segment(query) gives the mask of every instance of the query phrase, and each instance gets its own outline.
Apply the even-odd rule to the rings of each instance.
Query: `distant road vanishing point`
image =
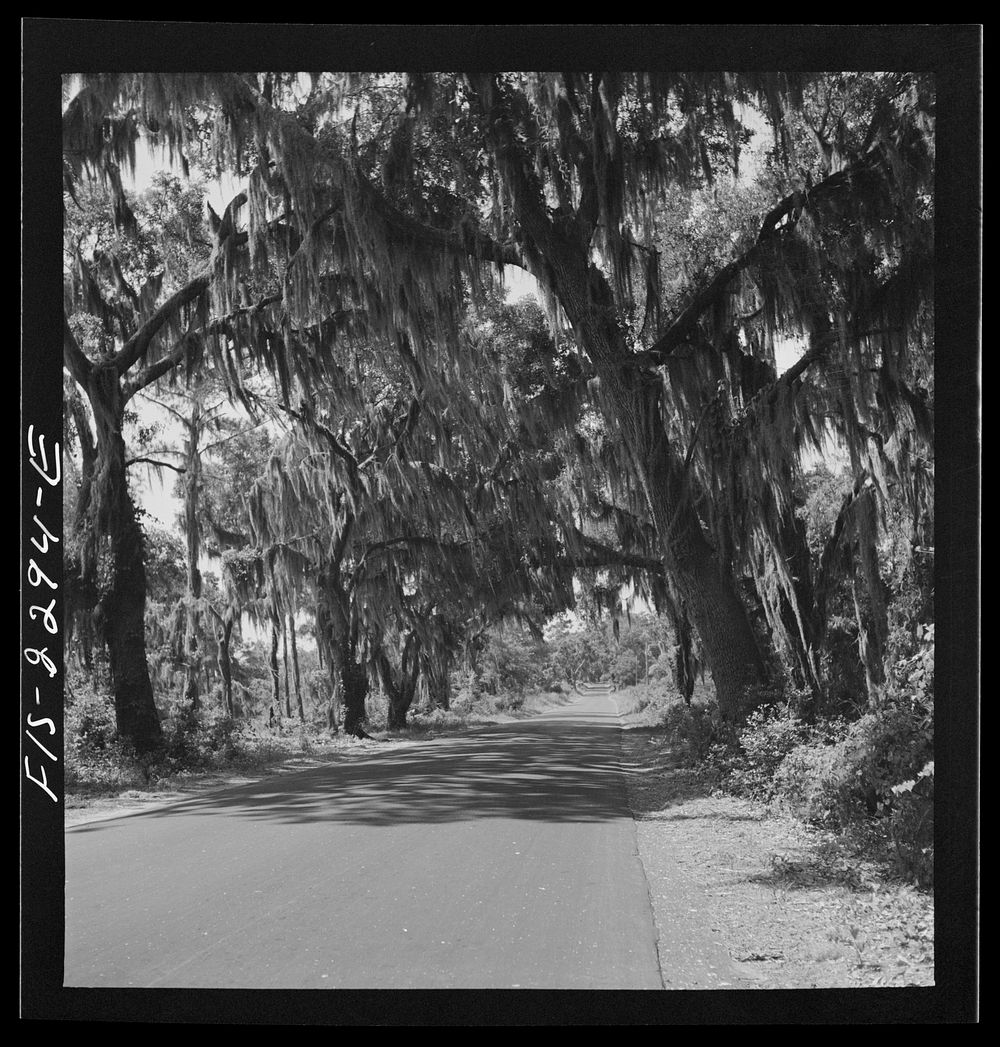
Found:
[[[577,693],[584,697],[598,696],[609,696],[615,691],[615,684],[606,682],[604,683],[578,683],[574,685]]]

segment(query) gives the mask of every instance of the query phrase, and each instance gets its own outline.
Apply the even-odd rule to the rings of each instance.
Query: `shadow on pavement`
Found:
[[[627,816],[628,810],[621,766],[618,721],[614,714],[562,715],[537,716],[533,721],[482,728],[464,735],[371,754],[365,757],[218,791],[137,814],[76,826],[70,832],[103,832],[131,817],[168,818],[196,815],[221,815],[290,823],[328,822],[378,826],[443,822],[488,817],[518,818],[557,822],[595,821]]]

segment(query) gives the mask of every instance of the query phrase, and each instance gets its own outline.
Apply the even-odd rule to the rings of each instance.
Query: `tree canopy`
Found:
[[[371,639],[422,621],[408,590],[461,578],[469,613],[488,581],[493,613],[543,591],[551,611],[566,603],[566,572],[613,566],[667,611],[680,635],[694,630],[725,716],[742,716],[777,663],[817,697],[829,672],[826,608],[847,575],[869,689],[878,689],[889,636],[888,596],[877,558],[887,516],[903,513],[915,550],[931,546],[934,95],[931,78],[914,74],[514,73],[290,73],[87,76],[63,112],[65,189],[71,200],[102,186],[111,218],[100,247],[76,237],[65,339],[66,365],[98,419],[92,527],[129,553],[118,572],[118,617],[135,570],[114,421],[135,391],[176,370],[213,369],[236,402],[254,408],[246,378],[258,369],[274,375],[283,414],[295,422],[252,499],[255,545],[288,591],[325,576],[324,599],[344,588],[340,570],[381,589],[379,601],[325,605],[343,679],[361,676],[360,607]],[[238,176],[246,185],[219,215],[208,208],[199,251],[139,281],[142,221],[121,183],[143,137],[190,164]],[[806,469],[829,440],[845,450],[852,484],[821,552],[811,551],[802,514]],[[548,311],[548,329],[510,340],[503,327],[519,322],[495,303],[512,268],[531,274]],[[181,185],[161,186],[190,231],[195,225]],[[797,343],[798,359],[782,369],[778,348]]]

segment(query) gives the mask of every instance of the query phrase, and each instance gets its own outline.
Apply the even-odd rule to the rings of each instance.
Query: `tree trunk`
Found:
[[[881,690],[885,680],[885,651],[888,640],[888,620],[884,586],[878,564],[876,542],[878,528],[873,490],[868,491],[858,506],[858,513],[865,518],[865,523],[858,526],[858,549],[865,581],[870,615],[870,627],[866,631],[868,640],[865,664],[870,704],[877,705],[881,698]],[[857,594],[854,600],[857,606]]]
[[[805,523],[791,511],[783,519],[780,535],[782,552],[792,579],[792,584],[797,610],[782,590],[781,597],[781,616],[785,630],[792,640],[793,678],[797,686],[809,690],[812,700],[803,712],[810,717],[814,714],[822,697],[816,658],[818,631],[816,624],[816,603],[812,577],[812,562],[806,539]]]
[[[407,726],[407,715],[416,693],[419,670],[419,640],[415,633],[410,633],[406,639],[401,657],[401,665],[398,685],[393,678],[391,665],[383,650],[376,657],[376,666],[381,684],[388,698],[387,726],[391,730],[404,730]]]
[[[405,730],[407,727],[407,715],[409,704],[400,696],[395,700],[390,699],[388,707],[387,722],[388,729],[393,730]]]
[[[675,624],[676,638],[676,644],[674,650],[674,672],[675,684],[682,695],[686,705],[690,705],[695,682],[696,669],[693,652],[693,644],[690,624],[685,616],[679,616]]]
[[[368,676],[364,666],[358,664],[355,658],[355,652],[350,644],[345,643],[336,648],[337,671],[341,688],[344,717],[343,724],[345,733],[361,738],[368,737],[363,727],[366,716],[366,702],[369,686]]]
[[[183,420],[187,431],[184,516],[184,525],[187,548],[187,601],[185,631],[185,649],[186,661],[184,699],[193,712],[199,707],[198,676],[201,665],[198,641],[199,621],[198,604],[202,590],[202,580],[198,564],[200,556],[200,530],[197,517],[201,462],[200,458],[199,439],[201,428],[201,404],[195,401],[190,419]]]
[[[277,618],[272,618],[271,629],[271,645],[269,665],[272,682],[272,708],[277,708],[279,715],[281,710],[280,701],[280,683],[278,659],[279,629]]]
[[[297,705],[300,722],[305,723],[305,718],[303,699],[301,689],[300,672],[299,663],[297,655],[297,644],[294,615],[289,615],[288,621],[288,625],[291,641],[291,647],[293,670]]]
[[[98,534],[109,534],[112,560],[112,582],[99,607],[108,648],[118,733],[142,755],[154,751],[162,745],[162,731],[151,686],[145,648],[145,612],[147,588],[144,541],[127,483],[125,449],[121,433],[124,402],[115,371],[94,368],[87,389],[97,429],[97,452],[91,510],[92,520],[84,550],[84,574],[98,557]],[[100,483],[99,499],[95,488]]]
[[[341,707],[341,692],[339,680],[335,679],[332,684],[331,694],[327,714],[327,725],[331,733],[335,734],[339,731]]]
[[[218,643],[219,648],[218,659],[219,670],[223,681],[223,691],[227,713],[230,719],[234,718],[232,670],[230,651],[230,642],[234,624],[232,619],[228,614],[222,625],[222,630]]]
[[[449,659],[446,652],[440,649],[432,652],[424,661],[424,673],[427,684],[430,704],[448,711],[450,705],[450,692]]]
[[[281,629],[282,633],[283,660],[285,693],[285,705],[286,717],[290,720],[292,715],[289,670],[287,630],[284,619],[282,619]]]
[[[633,475],[640,485],[660,540],[666,569],[677,588],[698,635],[714,683],[720,711],[725,719],[739,720],[754,702],[747,694],[764,680],[764,665],[754,632],[730,573],[706,539],[694,505],[687,470],[668,441],[661,418],[660,399],[663,390],[659,379],[626,372],[619,366],[609,367],[608,353],[595,350],[590,354],[601,376],[604,407],[610,422],[620,429],[633,466]]]
[[[144,631],[145,625],[146,581],[142,532],[136,520],[130,497],[126,493],[121,508],[123,519],[112,543],[113,561],[112,587],[104,602],[104,631],[109,653],[111,675],[113,684],[118,733],[142,755],[156,750],[162,744],[162,732],[156,708],[146,660]]]

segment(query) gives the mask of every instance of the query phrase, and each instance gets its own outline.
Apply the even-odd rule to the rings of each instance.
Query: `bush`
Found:
[[[67,683],[67,701],[64,724],[65,734],[65,786],[68,791],[112,792],[144,786],[148,779],[145,769],[137,759],[134,750],[118,738],[113,699],[103,688],[107,682],[98,674],[91,676],[71,673]]]
[[[713,763],[717,764],[722,754],[731,748],[733,741],[732,729],[721,719],[716,706],[697,701],[689,706],[678,699],[663,711],[661,719],[671,745],[680,746],[691,759],[701,762],[711,757]]]
[[[915,778],[892,787],[896,797],[890,819],[889,832],[894,852],[894,865],[899,874],[923,887],[932,887],[934,880],[934,763],[930,760]]]
[[[436,728],[447,728],[464,726],[466,719],[465,715],[436,706],[422,710],[413,710],[408,717],[408,723],[411,728],[420,731]]]
[[[524,692],[510,692],[502,691],[494,700],[495,707],[494,711],[502,713],[511,713],[519,711],[523,708],[525,701],[525,696]]]
[[[73,686],[74,700],[67,706],[64,727],[67,744],[66,749],[83,758],[91,757],[108,749],[117,739],[116,719],[113,699],[109,694],[103,693],[88,682]]]
[[[460,669],[451,673],[452,692],[450,703],[451,708],[457,712],[469,712],[480,696],[480,692],[476,673],[470,669]]]
[[[713,752],[713,759],[722,773],[723,785],[734,793],[761,800],[771,800],[775,787],[775,776],[786,757],[810,736],[810,728],[794,714],[787,704],[761,706],[751,713],[737,735],[726,737],[724,731],[717,729],[720,739]]]
[[[843,828],[866,817],[881,815],[894,807],[895,788],[908,780],[914,780],[932,757],[932,741],[926,723],[911,710],[897,706],[889,706],[867,714],[853,723],[832,722],[826,725],[835,737],[812,739],[793,750],[782,764],[776,783],[781,794],[796,803],[810,821],[836,828]]]

